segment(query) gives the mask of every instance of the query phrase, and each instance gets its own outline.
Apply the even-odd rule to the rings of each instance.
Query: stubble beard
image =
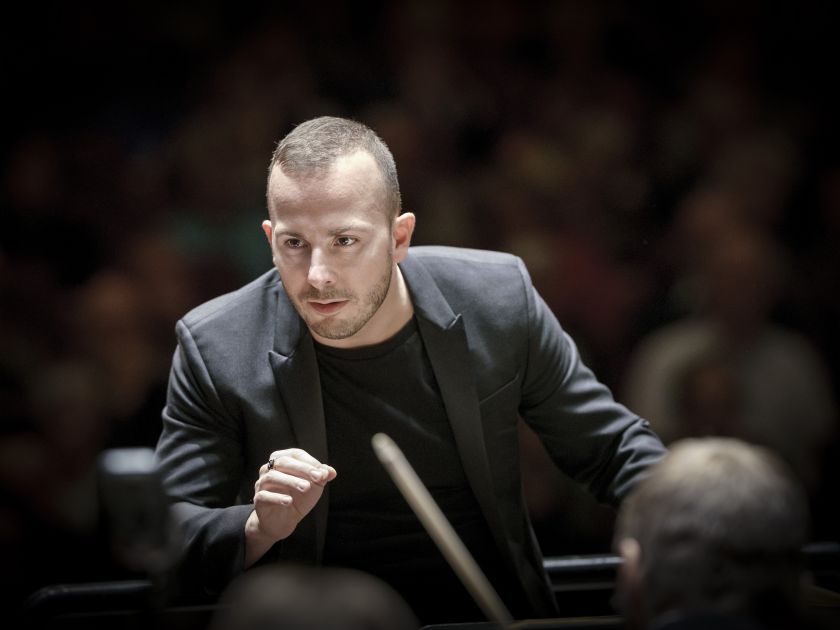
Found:
[[[337,340],[349,338],[361,330],[380,308],[389,291],[393,270],[393,259],[389,252],[386,269],[379,279],[370,289],[361,301],[355,293],[336,289],[321,291],[311,290],[299,296],[298,311],[311,331],[325,339]],[[333,299],[347,299],[350,303],[357,302],[362,306],[360,311],[349,319],[333,318],[318,319],[306,315],[303,305],[310,299],[328,300]]]

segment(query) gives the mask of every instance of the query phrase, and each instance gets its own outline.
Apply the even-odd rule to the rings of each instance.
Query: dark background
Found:
[[[836,113],[837,38],[827,2],[488,2],[441,2],[73,3],[44,2],[4,8],[1,24],[3,103],[0,245],[0,497],[0,533],[4,588],[16,598],[43,584],[121,576],[96,526],[95,461],[102,448],[155,444],[177,317],[203,300],[241,285],[271,265],[262,232],[266,167],[275,142],[299,122],[323,113],[357,118],[377,130],[397,160],[405,208],[418,216],[417,242],[508,250],[524,257],[538,287],[599,377],[623,399],[632,354],[644,336],[691,311],[675,289],[698,262],[688,254],[709,219],[717,230],[749,228],[776,247],[767,266],[786,270],[766,318],[811,343],[836,400],[840,386],[837,241],[840,234],[840,167]],[[530,494],[547,554],[609,550],[609,515],[576,502],[551,505],[556,479],[538,481]],[[811,484],[815,540],[838,539],[833,507],[838,465],[837,430],[821,442],[818,480]]]

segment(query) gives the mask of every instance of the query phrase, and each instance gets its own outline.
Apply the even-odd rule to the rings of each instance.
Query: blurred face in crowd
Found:
[[[262,225],[271,247],[274,261],[290,300],[317,340],[328,345],[347,347],[369,345],[383,340],[399,310],[395,286],[397,263],[405,259],[414,225],[414,216],[407,212],[391,220],[381,175],[372,156],[363,150],[336,158],[324,174],[288,177],[277,164],[272,168],[268,188],[268,200],[271,219]]]
[[[713,247],[709,249],[703,262],[708,294],[708,305],[713,316],[734,330],[742,334],[750,333],[766,319],[777,297],[783,274],[783,262],[781,254],[767,236],[750,230],[733,229],[720,237]]]

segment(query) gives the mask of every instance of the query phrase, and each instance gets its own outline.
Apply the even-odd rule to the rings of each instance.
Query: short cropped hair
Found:
[[[385,189],[386,213],[390,221],[397,216],[401,209],[401,197],[395,161],[385,142],[372,130],[361,123],[344,118],[324,116],[306,121],[297,126],[279,142],[272,156],[269,168],[269,178],[274,167],[279,166],[284,174],[290,177],[320,176],[327,172],[336,158],[352,154],[358,151],[366,151],[372,156],[382,176]]]
[[[801,550],[808,533],[808,509],[805,495],[781,460],[765,449],[733,439],[706,438],[678,441],[666,457],[635,490],[620,508],[616,529],[616,542],[629,537],[638,541],[641,551],[641,565],[651,617],[673,610],[700,609],[762,617],[775,610],[788,611],[798,607],[799,581],[802,565]]]

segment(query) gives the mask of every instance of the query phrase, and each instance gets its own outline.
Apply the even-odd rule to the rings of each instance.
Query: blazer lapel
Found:
[[[282,289],[278,298],[274,349],[268,352],[279,396],[297,441],[297,447],[306,451],[321,462],[328,462],[327,443],[319,374],[316,355],[311,337]],[[282,543],[282,557],[309,563],[321,564],[324,546],[329,502],[329,485],[311,513],[300,522],[293,535]]]
[[[492,481],[492,476],[487,454],[476,389],[463,319],[454,313],[426,269],[409,255],[401,266],[413,300],[420,333],[437,381],[467,478],[486,519],[496,542],[508,563],[512,560]]]

